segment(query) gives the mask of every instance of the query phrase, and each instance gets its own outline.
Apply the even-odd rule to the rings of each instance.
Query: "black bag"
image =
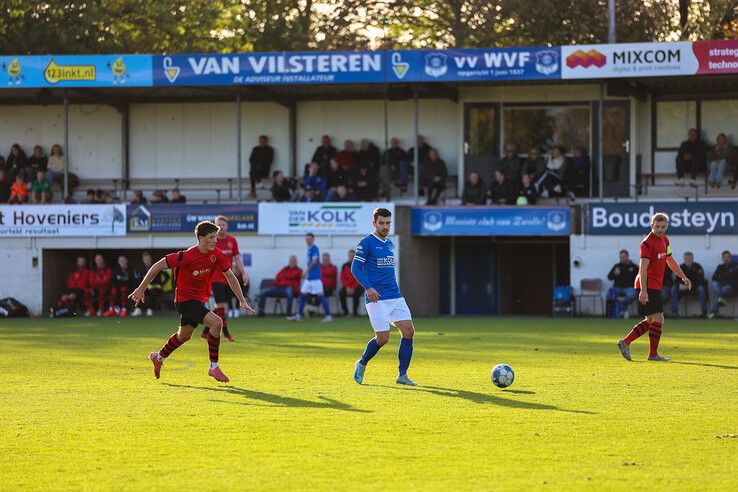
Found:
[[[0,317],[29,317],[30,315],[28,308],[17,300],[14,298],[10,297],[8,298],[0,299]]]

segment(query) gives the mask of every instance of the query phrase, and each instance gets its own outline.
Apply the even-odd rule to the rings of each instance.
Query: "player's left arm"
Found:
[[[666,259],[666,263],[675,274],[681,279],[683,283],[687,286],[688,290],[691,290],[692,284],[688,277],[684,274],[680,266],[676,260],[675,260],[671,254],[669,254]]]
[[[236,264],[239,271],[240,272],[243,279],[243,285],[245,286],[249,284],[249,278],[247,273],[245,267],[242,257],[239,253],[235,258],[236,258]]]
[[[223,272],[223,273],[231,289],[236,296],[239,301],[240,306],[246,309],[250,314],[254,314],[255,310],[249,305],[245,298],[243,294],[240,283],[233,272],[229,267],[228,269]]]
[[[139,285],[128,297],[130,299],[135,302],[136,306],[141,302],[143,302],[146,288],[157,275],[163,270],[169,268],[166,258],[166,256],[152,265],[151,267]]]

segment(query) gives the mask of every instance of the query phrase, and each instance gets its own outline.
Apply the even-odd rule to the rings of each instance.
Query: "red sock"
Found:
[[[167,357],[177,348],[183,343],[178,340],[177,332],[169,338],[169,339],[159,352],[159,355],[163,358]]]
[[[634,326],[630,333],[625,337],[624,342],[629,345],[638,338],[649,330],[651,324],[646,320],[644,319]]]
[[[649,331],[650,349],[649,356],[658,356],[658,347],[662,331],[662,323],[658,322],[651,322]]]
[[[211,335],[213,334],[208,333],[207,340],[209,351],[210,362],[218,362],[219,348],[220,341],[220,337],[215,337]]]

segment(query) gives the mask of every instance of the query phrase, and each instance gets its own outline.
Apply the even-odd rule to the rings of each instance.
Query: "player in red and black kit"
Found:
[[[658,354],[658,348],[664,320],[661,292],[663,278],[666,265],[679,277],[690,291],[692,287],[691,282],[683,272],[678,263],[673,257],[669,241],[665,234],[668,224],[668,217],[662,213],[657,213],[652,216],[651,231],[642,241],[640,247],[640,254],[639,273],[635,281],[635,286],[640,304],[639,308],[645,318],[637,324],[624,339],[618,341],[617,344],[624,358],[631,361],[629,345],[648,330],[650,342],[650,350],[648,360],[665,362],[671,360]]]
[[[221,270],[239,301],[240,305],[253,315],[254,311],[244,298],[241,288],[230,267],[232,262],[216,247],[218,227],[212,222],[204,221],[197,224],[195,231],[197,245],[185,250],[167,255],[152,266],[140,284],[129,297],[137,306],[144,301],[146,287],[164,269],[173,267],[175,283],[175,307],[181,315],[178,331],[172,335],[159,352],[151,352],[149,358],[153,364],[155,378],[159,378],[164,359],[169,356],[171,352],[190,339],[198,324],[202,323],[209,328],[207,337],[210,360],[209,376],[220,382],[228,382],[229,378],[221,370],[218,363],[220,336],[223,324],[222,319],[204,306],[210,294],[211,280],[215,270]]]
[[[243,279],[244,286],[248,284],[248,278],[243,261],[238,248],[238,244],[236,238],[227,234],[228,228],[228,223],[226,217],[222,216],[217,216],[214,222],[218,228],[216,247],[226,256],[230,265],[232,265],[232,260],[235,259],[237,271]],[[233,296],[233,292],[229,286],[225,277],[222,272],[216,270],[212,278],[212,291],[216,306],[214,312],[223,320],[223,333],[227,341],[233,342],[233,338],[228,331],[227,314],[227,310],[230,300]],[[200,335],[204,338],[207,338],[208,327],[205,327]]]
[[[93,296],[97,296],[98,302],[97,316],[102,316],[105,302],[111,287],[112,279],[112,269],[107,266],[103,257],[101,254],[97,254],[94,259],[95,265],[95,269],[90,271],[89,280],[89,287],[88,294],[89,298],[86,298],[86,303],[89,309],[89,315],[94,317],[95,311],[91,300]]]
[[[56,307],[69,309],[74,307],[81,303],[83,299],[86,304],[85,308],[89,309],[89,280],[90,272],[86,265],[86,260],[84,256],[79,256],[76,261],[76,267],[74,271],[69,274],[67,281],[65,293],[60,297]]]

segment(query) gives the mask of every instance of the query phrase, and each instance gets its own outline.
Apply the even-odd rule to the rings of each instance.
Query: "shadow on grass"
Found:
[[[572,413],[593,415],[596,413],[591,411],[581,410],[567,409],[551,405],[518,401],[499,397],[488,394],[456,389],[428,386],[420,386],[412,388],[408,387],[383,385],[374,385],[366,384],[363,386],[368,386],[397,389],[403,391],[419,391],[441,396],[466,400],[474,403],[485,404],[492,404],[505,407],[517,408],[533,410],[551,410]],[[512,393],[513,390],[509,390],[505,393]],[[526,394],[535,392],[526,392]]]
[[[738,366],[723,365],[717,364],[704,363],[694,362],[689,362],[673,361],[673,360],[669,362],[672,364],[698,366],[716,368],[734,370],[738,370]]]
[[[347,403],[321,396],[318,399],[322,401],[313,401],[290,397],[253,390],[240,388],[233,386],[218,386],[214,387],[183,385],[168,383],[163,383],[164,385],[176,388],[182,388],[216,392],[222,394],[230,394],[270,404],[265,406],[301,408],[329,409],[362,413],[373,413],[369,410],[356,408]],[[249,403],[221,400],[213,400],[215,401],[243,405],[250,405]]]

